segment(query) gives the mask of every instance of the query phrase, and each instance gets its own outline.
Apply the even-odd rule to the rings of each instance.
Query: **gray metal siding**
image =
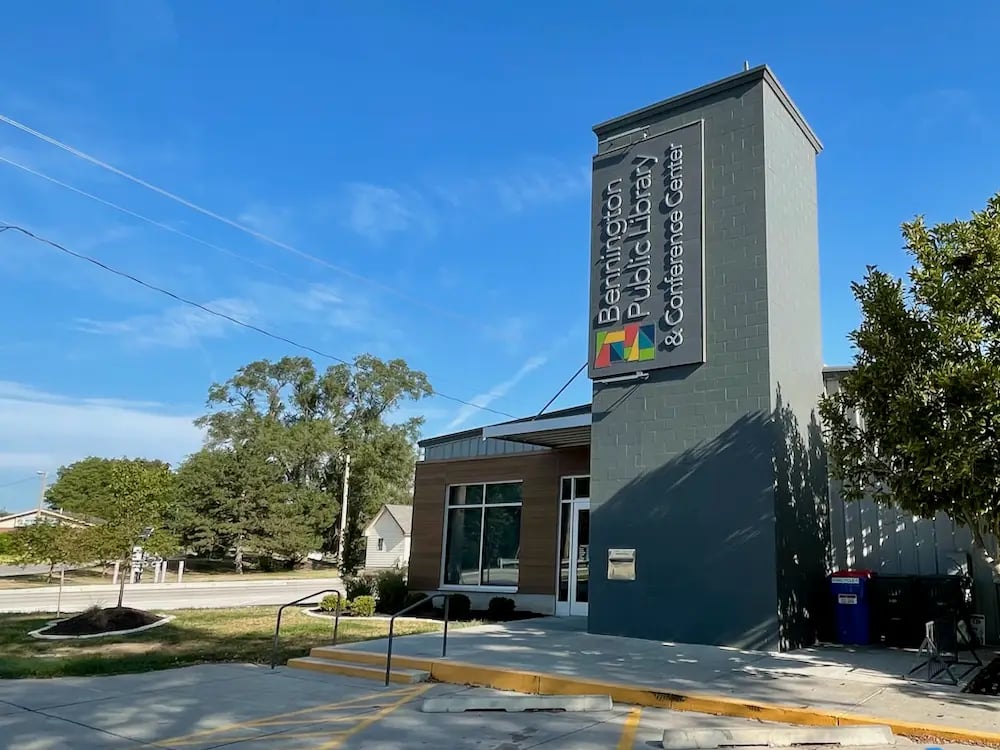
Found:
[[[503,440],[474,438],[466,438],[454,441],[432,445],[424,448],[423,460],[454,460],[490,456],[494,456],[548,450],[547,448]]]

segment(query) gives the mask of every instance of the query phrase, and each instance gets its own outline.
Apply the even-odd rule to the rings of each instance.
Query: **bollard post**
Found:
[[[185,563],[183,559],[178,562],[177,583],[181,583],[182,581]]]

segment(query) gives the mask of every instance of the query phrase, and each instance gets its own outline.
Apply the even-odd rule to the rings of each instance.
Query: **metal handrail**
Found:
[[[393,614],[390,619],[386,660],[385,687],[390,684],[391,661],[395,619],[399,616],[414,610],[429,602],[433,602],[437,598],[444,598],[444,625],[442,647],[442,658],[446,657],[449,616],[449,607],[450,599],[456,594],[448,593],[437,593],[430,595],[425,595],[423,599],[417,601]]]
[[[279,633],[282,615],[284,610],[288,607],[296,605],[321,595],[331,593],[337,595],[337,600],[334,623],[333,645],[336,645],[337,641],[342,602],[345,597],[339,590],[333,589],[327,589],[303,597],[292,602],[282,605],[278,610],[275,630],[273,640],[272,656],[270,664],[272,671],[276,665],[279,643]]]

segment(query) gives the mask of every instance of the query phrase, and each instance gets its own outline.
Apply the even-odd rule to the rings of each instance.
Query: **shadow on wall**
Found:
[[[804,435],[794,411],[785,402],[779,385],[776,394],[772,423],[775,431],[773,464],[774,475],[779,626],[783,651],[812,645],[819,638],[827,639],[832,618],[831,598],[827,590],[826,579],[831,551],[829,491],[826,448],[815,410],[810,412],[810,420]]]
[[[642,460],[646,470],[623,467],[622,472],[639,474],[626,483],[610,487],[609,499],[593,507],[592,541],[590,632],[672,641],[755,648],[777,647],[774,569],[773,477],[770,465],[770,433],[766,411],[742,416],[712,440],[694,444],[656,466],[655,446],[662,441],[673,443],[684,439],[674,425],[652,417],[614,427],[625,432],[629,443],[616,449],[620,461]],[[609,548],[636,548],[636,581],[608,580],[603,560]],[[635,444],[642,445],[642,455],[628,451]],[[664,439],[656,434],[659,430],[673,432]]]
[[[815,415],[804,433],[793,411],[783,401],[779,390],[773,412],[761,411],[743,415],[711,441],[697,443],[655,468],[648,446],[659,444],[655,431],[670,429],[661,419],[627,423],[630,446],[637,437],[647,469],[626,484],[613,488],[609,499],[593,509],[590,632],[690,643],[700,643],[750,649],[788,649],[814,644],[822,606],[829,540],[825,450]],[[636,548],[636,581],[608,580],[603,560],[609,548]]]

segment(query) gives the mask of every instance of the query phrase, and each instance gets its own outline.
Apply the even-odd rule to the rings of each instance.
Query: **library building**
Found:
[[[413,591],[466,593],[477,610],[497,596],[511,597],[519,609],[550,615],[585,617],[588,632],[668,641],[776,650],[812,644],[833,569],[864,568],[888,574],[945,574],[971,542],[950,519],[916,519],[870,502],[845,503],[829,480],[817,411],[819,396],[835,389],[846,368],[824,367],[821,339],[816,162],[822,144],[770,69],[760,66],[596,125],[590,236],[589,289],[588,369],[593,399],[586,405],[423,440],[415,477],[408,584]]]

